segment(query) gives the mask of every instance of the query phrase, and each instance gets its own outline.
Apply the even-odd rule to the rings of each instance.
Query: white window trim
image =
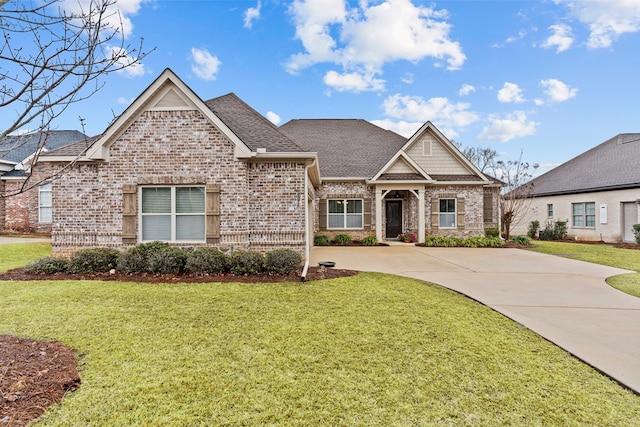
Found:
[[[52,223],[52,216],[53,212],[52,205],[52,183],[46,183],[39,186],[38,191],[38,221],[41,223]],[[46,221],[42,219],[42,208],[48,208],[51,213],[51,219]],[[42,199],[42,193],[46,193],[47,191],[50,195],[51,204],[48,205],[44,205]]]
[[[143,240],[143,228],[142,224],[144,216],[169,215],[171,216],[171,240],[166,240],[167,243],[186,243],[199,243],[206,242],[206,209],[201,213],[182,213],[178,214],[176,211],[176,188],[201,188],[204,190],[205,198],[205,207],[206,205],[206,189],[204,185],[146,185],[144,186],[140,186],[140,191],[138,191],[138,209],[139,215],[138,239],[141,243],[154,241],[156,240]],[[171,191],[171,212],[162,214],[156,213],[148,213],[146,214],[142,212],[142,192],[148,188],[169,188]],[[176,220],[177,216],[202,216],[205,220],[205,229],[201,240],[177,240],[176,237],[177,233]]]
[[[327,230],[360,230],[364,229],[364,199],[354,198],[347,199],[333,198],[328,198],[326,206],[327,224]],[[347,215],[357,215],[354,213],[348,214],[346,208],[342,214],[330,213],[330,201],[340,201],[344,202],[357,201],[361,201],[362,211],[360,212],[361,222],[362,226],[358,227],[330,227],[330,218],[337,216],[342,215],[343,219],[343,224],[346,225],[347,223]]]
[[[438,228],[441,229],[457,229],[458,223],[457,219],[458,207],[458,203],[456,198],[439,198],[438,201]],[[443,200],[453,200],[454,202],[454,212],[441,212],[440,209],[440,201]],[[453,215],[454,221],[453,220],[454,225],[451,227],[442,226],[441,223],[441,216],[442,214],[446,214]]]
[[[572,228],[587,229],[595,229],[597,222],[597,216],[595,208],[596,207],[595,202],[575,202],[571,204],[571,224]],[[581,215],[583,219],[584,225],[575,225],[575,221],[574,206],[581,205],[583,206],[583,214]],[[594,214],[592,215],[594,218],[594,226],[587,225],[587,212],[586,205],[591,204],[594,206]]]

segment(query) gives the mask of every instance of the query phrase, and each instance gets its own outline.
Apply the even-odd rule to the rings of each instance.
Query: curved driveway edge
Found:
[[[640,394],[640,299],[612,288],[605,283],[605,278],[631,271],[517,249],[425,248],[412,245],[394,245],[386,247],[313,247],[311,254],[311,266],[321,261],[335,261],[337,268],[388,273],[435,283],[459,292],[488,306],[535,332],[634,391]]]

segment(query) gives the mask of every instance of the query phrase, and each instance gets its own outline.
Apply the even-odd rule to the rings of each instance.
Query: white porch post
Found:
[[[417,189],[418,197],[418,214],[419,218],[418,227],[418,243],[424,243],[425,241],[426,224],[425,211],[425,195],[426,189]]]
[[[375,200],[376,218],[375,216],[376,224],[376,237],[379,243],[383,241],[383,235],[382,212],[382,208],[383,190],[376,186],[375,193]]]

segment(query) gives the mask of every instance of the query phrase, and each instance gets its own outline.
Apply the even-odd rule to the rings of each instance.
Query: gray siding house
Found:
[[[538,220],[543,228],[547,223],[559,220],[567,222],[569,237],[578,240],[616,242],[635,242],[631,226],[640,222],[640,167],[638,163],[640,159],[640,133],[618,135],[587,151],[533,180],[533,197],[530,208],[522,217],[515,232],[524,234],[531,220]]]
[[[402,231],[414,231],[421,241],[426,234],[470,236],[483,235],[485,226],[498,223],[498,189],[429,121],[409,140],[362,120],[294,120],[278,128],[232,93],[204,102],[168,68],[150,85],[104,133],[87,144],[73,144],[47,153],[39,158],[38,173],[51,174],[81,155],[75,165],[52,182],[53,202],[52,240],[54,253],[69,253],[85,247],[124,247],[147,241],[160,240],[179,245],[210,245],[225,248],[265,250],[286,246],[307,254],[315,235],[346,233],[356,239],[375,234],[380,240],[395,239]]]

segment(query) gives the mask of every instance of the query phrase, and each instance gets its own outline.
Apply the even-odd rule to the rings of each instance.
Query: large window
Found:
[[[552,219],[554,216],[554,208],[553,204],[547,204],[547,218]]]
[[[572,209],[573,227],[595,227],[596,219],[595,202],[588,202],[586,203],[576,203],[572,204]]]
[[[175,187],[143,187],[141,193],[141,209],[142,241],[205,241],[205,187],[201,186],[190,187],[186,186],[177,186]]]
[[[439,228],[456,228],[456,199],[439,199]]]
[[[39,222],[44,223],[50,223],[52,220],[52,188],[51,183],[47,183],[39,186],[39,197],[38,201],[39,213]]]
[[[363,227],[363,201],[359,199],[346,199],[342,200],[338,199],[330,199],[328,202],[328,229],[359,229]]]

